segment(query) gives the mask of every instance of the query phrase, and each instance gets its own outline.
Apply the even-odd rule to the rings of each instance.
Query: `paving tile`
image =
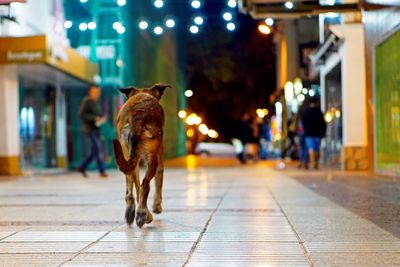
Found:
[[[175,267],[183,265],[187,258],[187,253],[167,253],[163,254],[153,253],[121,253],[117,254],[111,253],[97,253],[91,254],[85,253],[78,256],[72,261],[67,263],[62,266],[136,266]]]
[[[382,252],[374,252],[372,251],[367,253],[363,252],[353,252],[335,253],[324,252],[320,253],[313,253],[309,256],[316,266],[341,266],[364,267],[389,266],[400,266],[400,253]]]
[[[146,241],[169,242],[196,242],[200,234],[199,232],[160,232],[138,231],[130,231],[128,232],[112,232],[103,238],[101,241],[106,242],[120,242],[141,241],[148,242]]]
[[[210,242],[233,241],[240,241],[245,242],[243,241],[262,242],[297,242],[298,240],[294,233],[290,232],[286,233],[287,234],[281,233],[260,232],[256,233],[236,232],[230,233],[222,232],[224,233],[218,232],[205,232],[201,240],[205,242]]]
[[[77,231],[69,231],[41,232],[24,231],[16,234],[10,237],[3,239],[2,242],[94,242],[107,232],[99,232]]]
[[[357,242],[306,242],[305,245],[308,250],[313,253],[353,253],[362,252],[366,253],[369,252],[375,253],[373,252],[387,252],[398,253],[400,258],[400,241],[397,242],[361,242],[363,243]]]
[[[1,240],[13,234],[14,233],[16,232],[6,231],[0,231],[0,240]]]
[[[217,266],[215,261],[207,261],[209,262],[201,261],[191,261],[185,266],[190,267],[216,267],[214,266],[223,267],[286,267],[290,266],[299,267],[309,267],[310,265],[302,261],[303,260],[297,261],[283,261],[265,260],[263,261],[256,262],[252,261],[242,261],[228,262],[219,262],[218,261]]]
[[[0,254],[21,253],[76,253],[90,244],[90,242],[22,242],[10,242],[12,243],[0,242]]]
[[[31,266],[38,267],[51,267],[58,266],[62,263],[73,257],[74,254],[46,254],[0,254],[0,267],[33,267]]]
[[[86,252],[91,253],[185,253],[189,253],[194,243],[195,242],[171,242],[145,241],[139,240],[135,242],[101,242],[97,243],[88,249]]]

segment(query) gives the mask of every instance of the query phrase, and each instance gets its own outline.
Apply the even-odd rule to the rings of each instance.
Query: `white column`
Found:
[[[57,82],[56,89],[56,145],[57,167],[63,168],[67,168],[67,125],[66,110],[66,106],[65,91],[61,87],[61,85]]]
[[[17,71],[15,66],[9,65],[0,65],[0,174],[15,174],[19,173],[20,138],[19,133],[19,88]]]
[[[359,23],[350,23],[342,25],[345,41],[341,50],[342,58],[342,92],[343,114],[343,146],[367,146],[367,125],[366,102],[366,81],[364,31],[363,24]]]

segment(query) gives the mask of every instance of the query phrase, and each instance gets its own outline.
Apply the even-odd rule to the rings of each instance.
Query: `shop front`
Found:
[[[64,169],[68,167],[68,126],[67,122],[68,116],[68,110],[67,99],[69,95],[74,95],[78,92],[86,92],[89,86],[93,84],[98,73],[97,65],[89,61],[70,48],[55,44],[51,44],[46,36],[33,36],[29,37],[11,37],[1,38],[0,57],[0,120],[2,124],[0,128],[2,139],[0,139],[0,174],[19,174],[25,171],[33,171],[45,169]]]

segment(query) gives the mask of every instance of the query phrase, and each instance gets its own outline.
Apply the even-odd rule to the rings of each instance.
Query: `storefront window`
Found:
[[[376,47],[375,55],[376,55],[375,67],[376,97],[376,138],[377,166],[380,171],[400,174],[400,63],[400,30],[395,33],[382,43]]]

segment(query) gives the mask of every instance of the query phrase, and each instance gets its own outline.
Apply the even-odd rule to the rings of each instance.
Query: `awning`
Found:
[[[95,84],[99,73],[99,69],[98,65],[81,56],[78,52],[66,46],[50,44],[46,36],[40,35],[41,36],[18,37],[4,37],[0,38],[0,64],[14,64],[24,71],[19,71],[26,75],[38,78],[43,78],[50,82],[54,79],[65,79],[71,77],[79,83]],[[54,69],[60,72],[57,74],[51,73]]]

